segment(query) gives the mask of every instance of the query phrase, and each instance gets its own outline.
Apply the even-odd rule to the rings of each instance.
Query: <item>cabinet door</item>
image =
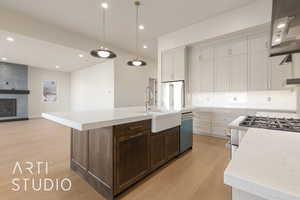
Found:
[[[172,81],[174,78],[173,61],[173,54],[172,50],[169,50],[162,53],[162,71],[161,73],[162,77],[162,81]]]
[[[231,57],[217,57],[215,61],[215,84],[214,84],[216,93],[217,92],[224,92],[229,90],[229,74],[232,63]]]
[[[268,41],[268,37],[264,35],[262,36],[258,36],[254,38],[249,38],[249,58],[248,63],[249,61],[248,74],[248,82],[249,86],[248,89],[253,91],[262,90],[267,90],[270,88],[269,79],[269,72],[270,62],[269,58],[267,45]]]
[[[236,41],[232,41],[231,44],[231,50],[229,50],[229,53],[233,54],[231,55],[236,55],[247,54],[247,40],[248,39],[244,38]]]
[[[151,169],[155,169],[161,166],[162,165],[166,162],[165,147],[165,138],[164,134],[160,133],[155,134],[151,135]]]
[[[189,52],[189,56],[188,60],[190,72],[190,76],[191,78],[190,82],[191,92],[194,94],[196,94],[200,92],[200,78],[202,71],[201,73],[201,68],[199,65],[199,61],[197,52],[195,49],[191,49]]]
[[[190,72],[191,78],[191,88],[193,93],[206,92],[212,92],[213,90],[213,64],[214,64],[212,56],[212,48],[205,48],[207,49],[203,49],[199,50],[193,49],[189,57]]]
[[[165,147],[166,147],[165,151],[167,160],[169,160],[173,158],[179,154],[179,134],[180,130],[179,127],[177,127],[166,131],[165,136]]]
[[[230,91],[246,91],[247,89],[247,54],[239,54],[241,55],[236,55],[232,56],[232,63],[230,73]]]
[[[214,74],[214,64],[213,60],[208,60],[206,61],[200,61],[199,64],[199,70],[200,72],[198,77],[199,79],[199,88],[201,92],[213,92],[214,88],[213,78]]]
[[[82,169],[83,170],[87,170],[88,162],[88,131],[86,131],[82,132],[74,129],[72,129],[71,136],[71,145],[72,143],[71,150],[71,157],[72,161],[76,162]]]
[[[150,168],[149,145],[149,140],[150,132],[146,131],[144,132],[138,132],[134,135],[131,135],[127,137],[121,137],[117,138],[116,145],[116,189],[118,192],[122,191],[142,178],[147,174]]]
[[[186,70],[185,63],[185,54],[186,56],[185,49],[187,48],[183,47],[179,47],[179,48],[174,49],[173,54],[173,65],[174,75],[173,80],[185,80],[185,68]]]
[[[274,90],[281,90],[286,89],[285,85],[286,81],[286,79],[291,78],[292,74],[292,68],[291,63],[286,64],[284,65],[280,65],[281,61],[283,60],[285,56],[278,56],[270,58],[271,60],[271,81],[270,79],[271,85],[271,89]]]

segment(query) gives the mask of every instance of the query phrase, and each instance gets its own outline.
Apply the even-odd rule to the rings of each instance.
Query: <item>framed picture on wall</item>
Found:
[[[57,82],[52,80],[46,80],[42,82],[43,86],[42,84],[43,93],[41,94],[43,94],[42,99],[43,97],[42,101],[45,102],[50,103],[54,103],[58,101],[57,92]]]

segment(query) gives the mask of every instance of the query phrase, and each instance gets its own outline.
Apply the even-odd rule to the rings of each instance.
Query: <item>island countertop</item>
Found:
[[[271,130],[250,128],[244,138],[234,158],[232,159],[224,173],[224,182],[229,185],[235,188],[266,199],[273,200],[300,200],[300,162],[299,158],[300,152],[300,133],[288,132]]]
[[[145,107],[125,107],[119,108],[100,110],[90,111],[80,111],[66,112],[46,113],[42,113],[42,117],[47,119],[58,123],[81,131],[100,128],[103,127],[111,126],[133,122],[145,120],[152,119],[154,113],[150,112],[145,112]],[[193,109],[190,107],[185,107],[185,108],[174,110],[164,110],[161,115],[166,115],[170,113],[179,112],[189,112]],[[156,115],[159,115],[157,112]]]

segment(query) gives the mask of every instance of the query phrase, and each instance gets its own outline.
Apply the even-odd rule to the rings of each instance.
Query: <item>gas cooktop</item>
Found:
[[[263,117],[251,116],[247,116],[239,125],[244,127],[259,128],[267,129],[278,130],[293,132],[299,132],[300,134],[300,119],[286,118],[275,118]]]

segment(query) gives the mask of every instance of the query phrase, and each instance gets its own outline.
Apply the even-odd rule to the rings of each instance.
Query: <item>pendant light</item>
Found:
[[[140,1],[135,1],[134,4],[136,7],[136,39],[135,43],[136,42],[135,46],[136,50],[136,57],[137,55],[136,59],[130,61],[129,60],[127,64],[130,66],[139,67],[146,66],[147,64],[146,62],[138,58],[138,43],[139,37],[138,32],[139,34],[138,30],[139,20],[139,6],[141,5]]]
[[[96,49],[91,51],[90,54],[95,57],[100,58],[108,59],[117,57],[117,55],[112,51],[102,46],[101,45],[100,49]],[[103,40],[105,43],[106,39],[106,11],[108,8],[108,4],[105,2],[104,1],[101,5],[102,9],[102,30]]]

